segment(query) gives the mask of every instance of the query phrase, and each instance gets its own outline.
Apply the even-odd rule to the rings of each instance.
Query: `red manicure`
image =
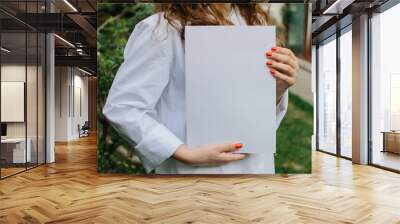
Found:
[[[279,49],[276,47],[272,47],[271,50],[273,51],[277,51]]]
[[[274,70],[270,70],[271,74],[275,74],[277,72]]]
[[[266,55],[267,57],[271,57],[272,56],[272,52],[267,52]]]
[[[239,149],[243,147],[243,144],[241,143],[237,143],[233,146],[237,149]]]
[[[269,66],[273,65],[272,64],[272,61],[267,61],[266,65],[267,64]]]

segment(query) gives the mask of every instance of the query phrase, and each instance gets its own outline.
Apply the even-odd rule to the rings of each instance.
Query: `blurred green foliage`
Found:
[[[305,20],[304,22],[305,14],[305,4],[299,3],[286,3],[281,11],[283,23],[287,31],[286,40],[286,46],[291,49],[299,55],[304,52],[305,30]]]
[[[120,4],[104,3],[98,5],[97,57],[98,65],[98,101],[97,105],[98,119],[98,172],[144,173],[144,170],[135,154],[134,146],[131,145],[120,136],[109,124],[102,113],[102,109],[106,100],[107,95],[118,69],[123,60],[123,50],[132,31],[136,24],[143,19],[154,13],[154,5],[149,3],[131,4]],[[291,94],[289,98],[289,109],[277,132],[277,151],[275,167],[277,173],[307,173],[311,172],[311,142],[313,115],[312,106],[307,103],[295,95]]]
[[[98,24],[97,35],[97,48],[98,86],[98,100],[97,104],[98,124],[98,172],[116,172],[139,173],[143,173],[144,170],[134,153],[134,148],[118,134],[105,118],[102,112],[102,109],[105,103],[108,92],[119,67],[123,61],[123,51],[128,39],[136,24],[145,18],[154,13],[154,6],[151,4],[110,4],[98,4]]]

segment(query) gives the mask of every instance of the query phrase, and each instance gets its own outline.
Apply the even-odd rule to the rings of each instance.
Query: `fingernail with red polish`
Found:
[[[275,74],[277,72],[274,70],[270,70],[271,75],[272,74]]]
[[[267,52],[266,55],[267,57],[271,57],[272,56],[272,52]]]
[[[272,64],[272,61],[267,61],[266,65],[267,64],[269,66],[273,65]]]
[[[276,47],[272,47],[271,50],[273,51],[277,51],[279,49]]]
[[[241,143],[237,143],[234,145],[236,149],[239,149],[243,147],[243,144]]]

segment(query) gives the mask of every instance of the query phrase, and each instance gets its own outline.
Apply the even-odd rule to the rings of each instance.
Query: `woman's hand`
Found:
[[[297,58],[291,50],[286,48],[280,47],[274,47],[266,53],[267,58],[269,59],[266,63],[272,75],[276,78],[277,82],[276,89],[276,104],[279,103],[283,95],[288,88],[296,83],[299,67]]]
[[[234,161],[241,160],[247,157],[247,154],[235,153],[244,146],[240,143],[230,143],[226,144],[203,145],[193,150],[189,149],[186,145],[181,145],[174,153],[173,157],[181,162],[193,165],[219,165],[227,163]]]

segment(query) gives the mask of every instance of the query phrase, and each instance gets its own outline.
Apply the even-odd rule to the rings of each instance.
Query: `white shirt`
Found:
[[[154,170],[158,174],[239,174],[264,173],[274,167],[274,161],[270,155],[261,153],[250,155],[243,160],[217,166],[194,166],[175,160],[172,156],[177,148],[186,141],[185,86],[185,76],[184,43],[178,32],[167,23],[162,14],[158,13],[138,23],[129,39],[124,52],[124,61],[120,67],[111,87],[103,112],[106,117],[119,132],[123,136],[134,145],[137,153],[141,160],[143,165],[147,172]],[[288,93],[286,92],[277,106],[277,129],[286,112],[288,101]],[[236,12],[231,14],[231,21],[236,25],[246,24],[245,20]]]

